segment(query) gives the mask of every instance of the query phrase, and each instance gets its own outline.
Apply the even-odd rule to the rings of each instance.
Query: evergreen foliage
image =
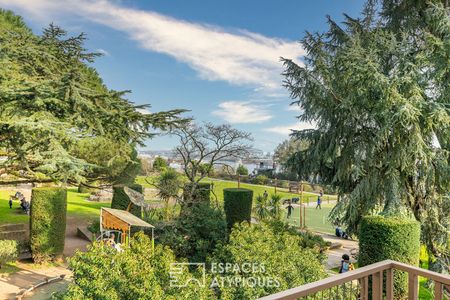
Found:
[[[249,174],[247,173],[249,173],[247,168],[243,165],[241,163],[236,170],[236,172],[238,175],[242,175],[245,176]]]
[[[248,189],[228,188],[223,190],[224,196],[224,209],[226,216],[227,223],[230,229],[235,223],[240,223],[245,221],[250,223],[251,219],[252,203],[253,195],[253,191]]]
[[[262,281],[266,279],[272,280],[265,284],[250,286],[243,283],[230,285],[220,288],[221,299],[257,299],[264,296],[325,278],[327,276],[321,261],[323,257],[315,248],[304,248],[302,236],[282,224],[275,226],[263,224],[250,225],[244,223],[234,226],[231,232],[228,243],[220,245],[213,253],[210,262],[215,264],[224,263],[240,266],[249,264],[256,268],[256,272],[244,272],[234,269],[219,274],[226,279],[243,278],[243,282],[250,277],[256,278]]]
[[[161,171],[168,167],[167,161],[164,158],[160,157],[156,157],[153,163],[153,170],[156,171]]]
[[[111,203],[111,208],[123,210],[127,209],[129,204],[131,203],[131,208],[130,213],[140,218],[141,218],[141,208],[132,203],[131,202],[128,196],[125,192],[123,186],[114,186],[113,189],[113,197]],[[130,187],[129,188],[141,193],[143,192],[143,188],[141,185],[137,184],[131,184],[126,186]]]
[[[175,287],[171,284],[170,270],[172,264],[176,262],[174,255],[169,248],[157,245],[153,251],[150,239],[141,233],[137,233],[131,240],[130,247],[124,245],[124,252],[119,252],[113,248],[97,242],[88,247],[88,251],[84,252],[78,251],[70,261],[70,268],[73,272],[73,280],[66,293],[57,295],[57,299],[71,300],[86,299],[108,299],[112,300],[131,299],[153,300],[172,299],[214,299],[214,294],[207,286],[202,287],[197,283],[202,281],[201,273],[190,273],[185,267],[176,275],[180,285],[186,283],[185,288]]]
[[[65,243],[66,217],[67,205],[67,193],[66,189],[62,188],[44,187],[46,188],[34,188],[32,191],[31,211],[30,216],[30,241],[33,260],[37,263],[43,263],[62,256]]]
[[[378,216],[369,216],[362,219],[359,237],[359,250],[358,263],[360,267],[369,265],[378,262],[389,259],[415,266],[419,265],[420,241],[420,226],[419,222],[412,220]],[[394,292],[396,299],[400,299],[407,294],[408,288],[408,274],[401,272],[394,272]]]
[[[147,105],[135,105],[124,97],[127,91],[121,92],[108,89],[94,68],[89,66],[99,54],[88,52],[84,45],[86,38],[84,34],[69,37],[64,30],[52,24],[47,27],[40,36],[34,35],[21,18],[4,9],[0,13],[0,76],[0,148],[7,153],[8,159],[0,165],[10,174],[27,181],[65,181],[82,182],[92,179],[106,178],[120,172],[119,164],[129,163],[131,156],[131,148],[143,143],[144,139],[152,136],[152,128],[166,129],[171,125],[180,123],[178,116],[182,110],[145,114],[139,111]],[[88,151],[95,147],[96,152]]]
[[[356,19],[347,16],[341,26],[328,17],[329,30],[323,33],[307,33],[301,42],[307,53],[303,66],[288,59],[283,59],[285,84],[295,102],[304,111],[299,120],[314,123],[316,128],[296,132],[294,136],[308,143],[308,148],[293,154],[288,163],[302,179],[315,178],[338,189],[341,199],[330,217],[343,221],[349,233],[355,233],[363,215],[382,213],[386,215],[414,216],[422,225],[422,239],[428,249],[448,270],[450,263],[449,239],[450,233],[449,195],[450,185],[450,69],[448,65],[450,49],[450,13],[447,1],[406,1],[382,0],[378,6],[376,1],[368,1],[361,18]]]
[[[227,237],[227,226],[223,212],[221,210],[212,208],[206,203],[202,203],[194,206],[181,216],[176,219],[173,224],[169,223],[161,228],[157,227],[156,234],[158,237],[158,242],[162,244],[170,247],[178,258],[186,258],[191,262],[205,262],[207,257],[213,251],[217,244],[225,242]]]

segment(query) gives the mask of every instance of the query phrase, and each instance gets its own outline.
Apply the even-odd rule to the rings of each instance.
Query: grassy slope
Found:
[[[100,208],[103,207],[110,207],[110,203],[100,202],[93,202],[87,201],[89,194],[83,194],[77,193],[75,188],[68,189],[68,205],[67,212],[68,216],[73,216],[83,218],[95,218],[99,216]],[[0,191],[0,224],[11,223],[28,223],[29,217],[23,213],[19,206],[19,202],[15,201],[13,205],[13,209],[9,209],[8,202],[11,191]]]

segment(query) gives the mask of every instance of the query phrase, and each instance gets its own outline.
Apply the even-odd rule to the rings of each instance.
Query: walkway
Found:
[[[339,267],[342,259],[342,255],[347,254],[350,256],[352,262],[356,262],[354,258],[352,258],[351,254],[358,250],[359,246],[357,241],[351,240],[342,239],[332,235],[320,233],[323,239],[332,243],[333,244],[341,243],[343,247],[327,250],[327,269],[331,269]]]

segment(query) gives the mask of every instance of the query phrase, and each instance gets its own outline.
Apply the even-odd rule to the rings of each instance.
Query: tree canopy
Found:
[[[450,258],[450,249],[448,241],[450,234],[449,206],[450,174],[449,156],[450,144],[450,67],[449,63],[450,43],[450,29],[449,8],[444,6],[446,1],[401,1],[383,0],[379,6],[375,1],[369,1],[364,9],[362,17],[357,19],[347,16],[341,25],[328,18],[329,30],[323,33],[307,33],[301,42],[307,53],[302,66],[289,59],[283,59],[285,84],[295,102],[304,112],[300,117],[301,121],[315,122],[316,129],[297,131],[294,136],[308,142],[309,146],[291,156],[289,163],[303,179],[316,174],[324,183],[336,186],[343,199],[336,207],[332,216],[343,221],[351,232],[355,232],[362,216],[375,213],[412,215],[422,223],[423,237],[431,253],[438,257]]]
[[[181,121],[178,116],[183,110],[176,110],[146,114],[141,112],[148,105],[136,105],[124,98],[128,91],[115,91],[106,87],[98,73],[90,65],[99,54],[89,52],[84,45],[86,35],[70,36],[62,29],[52,24],[43,31],[42,35],[34,35],[21,19],[10,12],[1,10],[0,15],[0,123],[0,149],[7,158],[0,167],[2,173],[29,181],[49,180],[64,181],[82,181],[102,175],[108,178],[121,171],[119,165],[126,165],[130,160],[133,148],[143,143],[146,138],[152,137],[152,129],[166,129],[172,125]],[[111,166],[116,166],[113,171],[107,169]],[[88,149],[96,148],[95,153]]]

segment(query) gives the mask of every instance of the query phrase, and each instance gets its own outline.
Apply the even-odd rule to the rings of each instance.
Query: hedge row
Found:
[[[50,187],[43,187],[32,189],[32,195],[30,221],[30,241],[33,260],[37,263],[45,262],[62,256],[64,248],[66,222],[67,200],[67,189]]]
[[[224,194],[224,209],[228,226],[230,228],[236,223],[240,223],[244,221],[250,222],[251,220],[252,201],[253,197],[253,191],[248,189],[229,188],[223,190]]]
[[[125,192],[123,186],[116,186],[114,187],[113,188],[113,196],[111,204],[111,208],[123,210],[127,210],[129,203],[130,205],[130,200],[128,196]],[[139,206],[132,204],[131,206],[131,210],[130,212],[134,215],[140,218],[141,216],[141,209]],[[141,185],[137,184],[129,184],[128,187],[138,192],[143,193],[143,188]]]
[[[420,248],[420,223],[414,220],[395,218],[391,217],[387,218],[380,216],[369,216],[362,219],[359,236],[359,252],[358,263],[360,267],[388,259],[394,260],[418,267]],[[408,286],[408,278],[405,272],[394,271],[394,292],[396,298],[402,298],[407,294]]]

